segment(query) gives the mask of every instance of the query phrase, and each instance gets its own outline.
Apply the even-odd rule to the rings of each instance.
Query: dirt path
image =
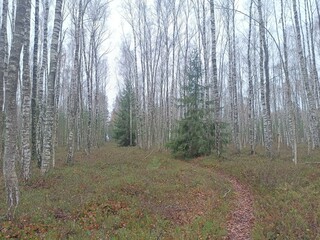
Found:
[[[253,205],[253,196],[248,187],[241,183],[235,178],[231,176],[227,175],[223,173],[219,173],[220,176],[228,181],[232,184],[233,189],[235,193],[235,199],[233,205],[233,210],[229,215],[229,219],[227,223],[228,236],[225,238],[228,240],[244,240],[251,239],[251,230],[254,222]]]

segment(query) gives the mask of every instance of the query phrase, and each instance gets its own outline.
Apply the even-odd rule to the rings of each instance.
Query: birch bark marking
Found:
[[[272,157],[272,130],[271,126],[270,107],[270,98],[269,75],[269,60],[268,49],[266,41],[265,31],[265,27],[262,14],[262,5],[261,0],[258,0],[258,4],[259,22],[260,47],[260,75],[261,95],[261,99],[263,111],[263,121],[264,137],[266,152],[268,157]]]
[[[36,141],[37,135],[37,123],[38,119],[37,114],[37,95],[38,73],[38,56],[39,26],[39,0],[35,0],[35,13],[34,40],[33,61],[33,66],[32,87],[31,108],[32,114],[31,132],[32,144],[32,148],[31,152],[32,156],[33,159],[37,159],[37,152],[36,147],[37,139]]]
[[[48,86],[46,112],[44,122],[44,131],[45,129],[44,135],[43,156],[43,160],[41,166],[41,172],[42,174],[46,173],[49,169],[50,160],[52,159],[53,147],[54,142],[53,141],[53,130],[55,107],[54,101],[55,89],[55,83],[57,71],[58,53],[58,47],[60,31],[61,31],[62,17],[61,11],[62,7],[62,0],[57,0],[56,2],[54,23],[50,54],[50,69],[48,79],[47,88]]]
[[[210,19],[211,27],[211,43],[212,51],[211,55],[212,67],[212,73],[213,89],[214,111],[215,133],[215,146],[217,153],[218,156],[222,155],[221,154],[221,144],[220,115],[220,102],[219,89],[217,71],[216,47],[215,19],[214,6],[214,0],[210,0],[210,11],[211,15]]]
[[[44,77],[48,74],[45,74],[47,70],[48,60],[48,25],[49,5],[48,0],[46,0],[45,3],[44,23],[43,42],[43,46],[42,63],[41,68],[40,75],[37,87],[38,88],[37,97],[38,108],[37,115],[37,130],[36,128],[37,133],[36,142],[37,142],[36,146],[37,152],[38,167],[41,168],[43,155],[43,128],[44,114],[43,93],[43,89]]]
[[[315,99],[314,100],[314,95],[311,89],[309,81],[308,76],[307,68],[304,54],[303,53],[303,49],[301,35],[299,19],[298,17],[297,4],[296,0],[292,0],[294,16],[295,25],[296,31],[295,30],[296,35],[297,45],[298,48],[299,62],[301,70],[307,97],[308,103],[309,118],[311,130],[312,140],[313,144],[313,148],[318,147],[319,147],[319,133],[318,126],[319,120],[317,115]]]
[[[17,6],[15,22],[15,29],[12,40],[11,51],[11,55],[9,59],[8,70],[8,75],[6,79],[5,98],[5,107],[6,111],[5,128],[6,136],[4,146],[3,172],[4,174],[5,186],[7,197],[7,202],[8,208],[7,215],[8,219],[12,219],[14,217],[14,213],[19,201],[19,193],[18,180],[15,167],[16,156],[17,116],[17,110],[16,95],[21,51],[24,38],[24,25],[28,1],[22,0],[17,0]]]
[[[252,10],[253,0],[251,0],[250,4],[249,25],[248,47],[247,52],[248,70],[249,86],[249,114],[248,119],[249,117],[249,137],[250,153],[251,155],[255,154],[255,141],[254,116],[255,111],[254,110],[254,105],[255,107],[254,100],[254,95],[253,78],[252,73],[251,52],[251,45],[252,25],[252,20],[251,18],[252,14]]]
[[[74,150],[75,140],[75,127],[77,110],[76,107],[76,101],[77,89],[79,73],[79,62],[80,40],[80,30],[82,18],[82,0],[80,0],[79,6],[78,17],[79,18],[75,18],[75,45],[76,43],[75,49],[74,60],[72,74],[71,84],[70,101],[68,111],[69,116],[68,121],[69,121],[68,126],[69,126],[68,143],[68,148],[67,163],[72,165],[73,161]]]
[[[24,48],[23,59],[22,94],[22,128],[21,135],[22,153],[21,158],[22,156],[22,174],[25,181],[29,180],[30,174],[31,150],[30,140],[31,134],[30,130],[31,122],[31,98],[30,93],[31,95],[30,73],[29,54],[30,48],[29,50],[30,44],[30,27],[31,5],[31,0],[26,0],[26,9],[24,33]]]
[[[3,140],[2,141],[3,137],[4,128],[3,130],[4,124],[4,112],[3,108],[4,100],[4,91],[3,93],[4,77],[6,70],[7,72],[8,50],[7,29],[7,25],[8,5],[8,0],[3,0],[2,15],[2,22],[0,34],[0,146],[2,146]],[[3,153],[2,151],[2,147],[0,147],[0,156],[1,158]]]
[[[291,145],[292,153],[293,160],[296,165],[297,163],[297,138],[295,111],[293,103],[291,97],[291,88],[289,74],[288,54],[287,39],[287,34],[285,28],[285,22],[284,24],[285,18],[284,11],[283,0],[281,0],[281,23],[283,34],[283,42],[284,60],[283,65],[285,77],[286,94],[286,98],[287,104],[289,107],[289,136]]]

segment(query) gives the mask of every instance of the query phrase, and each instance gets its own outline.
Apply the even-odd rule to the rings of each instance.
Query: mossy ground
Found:
[[[275,156],[272,160],[265,157],[263,153],[263,149],[258,149],[257,154],[253,156],[249,156],[249,150],[244,149],[242,154],[226,154],[222,161],[214,161],[209,157],[196,163],[218,171],[222,170],[230,175],[235,176],[251,188],[254,195],[255,223],[252,233],[252,239],[320,239],[320,150],[313,151],[308,155],[306,146],[299,146],[298,164],[295,166],[291,159],[289,149],[282,148],[279,155]]]
[[[35,239],[208,239],[219,239],[226,235],[226,219],[229,209],[229,196],[224,197],[224,193],[230,188],[229,184],[222,180],[209,169],[191,164],[187,162],[171,158],[169,154],[152,151],[144,151],[137,148],[123,148],[109,143],[104,147],[94,150],[90,156],[80,153],[76,155],[76,160],[73,166],[68,166],[63,162],[66,155],[64,151],[57,152],[57,166],[44,177],[40,176],[38,169],[34,168],[31,180],[27,183],[20,183],[21,197],[20,204],[16,212],[16,219],[12,222],[0,220],[0,238]],[[0,191],[0,213],[3,217],[6,212],[4,187]],[[4,179],[0,179],[2,187]]]
[[[122,148],[110,143],[103,147],[95,150],[88,156],[84,153],[77,153],[74,166],[67,166],[64,161],[66,153],[60,150],[57,154],[57,166],[45,177],[40,176],[38,169],[34,168],[31,180],[27,183],[21,183],[21,201],[16,213],[16,219],[12,222],[0,219],[0,238],[31,239],[221,239],[227,235],[226,228],[227,217],[231,209],[233,196],[230,184],[220,178],[217,172],[222,172],[236,177],[250,188],[254,196],[255,223],[252,232],[252,239],[320,239],[320,163],[320,151],[313,151],[309,156],[302,145],[299,150],[299,162],[296,167],[290,159],[290,150],[281,149],[281,154],[271,160],[263,156],[263,149],[258,149],[256,155],[251,156],[245,148],[242,154],[236,154],[229,150],[220,161],[211,156],[185,161],[174,159],[168,154],[154,150],[144,151],[137,148]],[[4,187],[0,190],[0,215],[4,216],[6,212]],[[0,184],[5,186],[1,175]]]

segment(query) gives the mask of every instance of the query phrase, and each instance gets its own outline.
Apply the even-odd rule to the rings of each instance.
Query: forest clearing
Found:
[[[284,157],[271,161],[258,154],[254,156],[230,154],[219,160],[211,156],[187,160],[174,159],[167,153],[154,150],[146,151],[133,147],[119,147],[112,143],[95,150],[88,156],[84,153],[76,154],[75,166],[67,166],[63,160],[65,152],[61,151],[57,152],[57,166],[44,178],[35,172],[29,182],[21,185],[21,203],[17,209],[15,221],[0,220],[0,238],[29,239],[224,239],[233,231],[228,224],[237,208],[237,198],[234,187],[227,176],[237,179],[250,190],[254,199],[253,208],[254,218],[249,226],[252,239],[317,239],[320,235],[320,210],[319,189],[320,165],[311,163],[317,160],[318,153],[313,157],[304,157],[303,161],[310,164],[301,163],[296,166],[288,159]],[[5,193],[0,189],[0,213],[3,217],[6,212]],[[230,239],[249,239],[238,236]]]
[[[320,0],[52,0],[0,0],[0,171],[0,239],[251,239],[320,239],[320,158],[320,9]]]

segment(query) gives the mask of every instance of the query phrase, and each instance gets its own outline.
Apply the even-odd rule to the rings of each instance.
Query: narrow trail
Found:
[[[253,195],[247,186],[239,182],[236,178],[220,172],[219,174],[222,178],[231,183],[235,194],[235,198],[233,204],[233,208],[229,215],[227,224],[227,228],[228,234],[225,240],[246,240],[251,239],[251,231],[254,221],[253,199]]]

